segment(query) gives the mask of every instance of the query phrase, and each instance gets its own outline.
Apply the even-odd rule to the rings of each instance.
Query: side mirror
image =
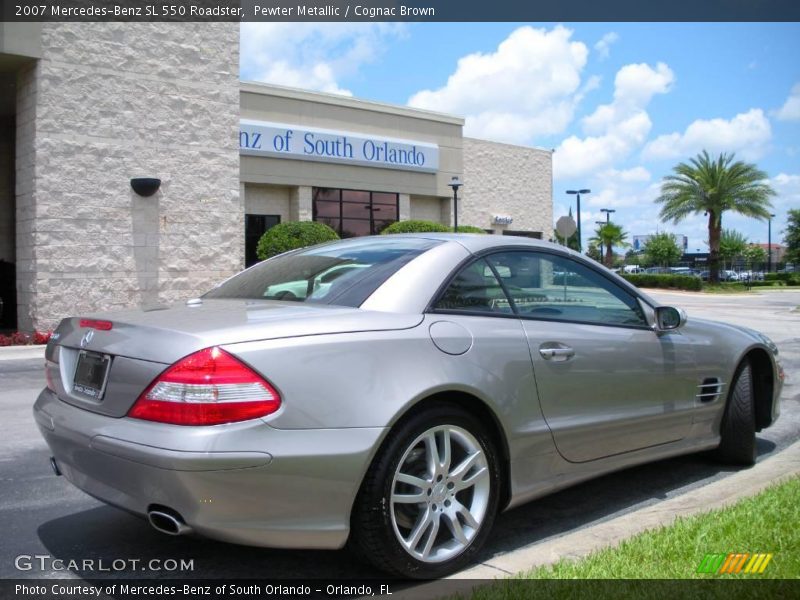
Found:
[[[680,329],[687,322],[687,316],[684,310],[669,306],[660,306],[655,308],[655,331],[660,332]]]

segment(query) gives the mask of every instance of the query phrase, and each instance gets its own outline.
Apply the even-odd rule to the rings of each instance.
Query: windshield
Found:
[[[290,252],[262,262],[227,280],[203,296],[209,298],[261,299],[317,303],[357,307],[365,301],[385,280],[418,255],[441,243],[435,240],[415,238],[391,239],[364,238],[331,243]]]

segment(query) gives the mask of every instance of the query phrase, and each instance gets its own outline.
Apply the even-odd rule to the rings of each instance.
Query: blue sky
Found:
[[[584,239],[589,237],[602,208],[616,208],[615,219],[633,236],[664,230],[689,236],[689,249],[707,251],[705,218],[696,216],[677,225],[661,223],[653,199],[658,195],[660,180],[678,163],[707,148],[711,152],[729,151],[765,170],[779,195],[774,201],[773,242],[780,241],[787,209],[800,207],[800,24],[614,23],[541,24],[487,23],[245,23],[241,32],[241,77],[456,114],[466,118],[465,136],[554,149],[554,219],[567,213],[571,199],[564,190],[579,187],[593,190],[582,201]],[[722,225],[745,233],[752,242],[766,242],[768,224],[726,213]]]

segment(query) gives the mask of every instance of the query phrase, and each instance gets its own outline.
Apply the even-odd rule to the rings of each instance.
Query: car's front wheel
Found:
[[[749,361],[745,361],[738,368],[722,419],[720,432],[721,436],[721,442],[715,453],[718,460],[727,463],[748,466],[755,464],[757,453],[755,434],[755,415],[752,379],[752,369]]]
[[[406,577],[433,578],[449,574],[467,563],[480,547],[491,529],[497,511],[500,483],[497,453],[485,429],[477,419],[455,407],[442,406],[418,413],[391,432],[365,478],[353,514],[353,543],[360,554],[383,570]]]

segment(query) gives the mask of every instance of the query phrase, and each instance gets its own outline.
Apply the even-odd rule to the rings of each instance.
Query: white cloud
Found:
[[[609,104],[601,105],[590,115],[583,119],[582,124],[587,137],[570,136],[561,143],[554,154],[554,174],[556,178],[563,178],[583,176],[607,167],[624,158],[645,142],[652,126],[646,107],[655,95],[668,93],[674,81],[674,74],[666,64],[658,63],[655,68],[645,64],[632,64],[621,67],[615,78],[614,100]]]
[[[791,208],[796,208],[800,207],[800,175],[781,173],[770,179],[769,183],[775,190],[777,195],[773,200],[773,208],[775,213],[780,215],[783,211],[787,211]]]
[[[594,45],[594,48],[597,52],[600,59],[604,60],[608,58],[610,54],[610,46],[619,40],[619,35],[615,32],[608,32]]]
[[[645,167],[638,166],[633,168],[625,170],[610,169],[599,174],[598,178],[602,181],[607,182],[642,183],[651,181],[651,174]]]
[[[245,79],[345,95],[353,95],[350,91],[340,85],[341,78],[354,75],[364,65],[374,61],[379,56],[386,39],[404,36],[405,28],[404,24],[380,23],[277,23],[249,22],[241,24],[240,37],[241,77]]]
[[[800,83],[794,85],[789,96],[782,107],[774,113],[779,120],[789,121],[800,120]]]
[[[752,109],[745,113],[741,113],[729,120],[719,118],[707,120],[698,119],[689,125],[684,133],[673,133],[660,136],[648,144],[643,151],[643,158],[648,159],[673,159],[693,156],[705,149],[711,153],[734,152],[741,158],[748,160],[760,159],[767,149],[772,136],[771,127],[769,121],[761,109]]]
[[[465,135],[514,143],[530,143],[535,136],[561,133],[572,120],[575,106],[583,94],[597,86],[600,80],[592,77],[581,90],[581,72],[587,61],[588,51],[584,43],[571,41],[572,31],[560,26],[547,30],[526,26],[515,30],[492,52],[470,54],[459,59],[455,70],[443,87],[435,90],[423,90],[410,97],[408,104],[415,107],[465,115]]]

